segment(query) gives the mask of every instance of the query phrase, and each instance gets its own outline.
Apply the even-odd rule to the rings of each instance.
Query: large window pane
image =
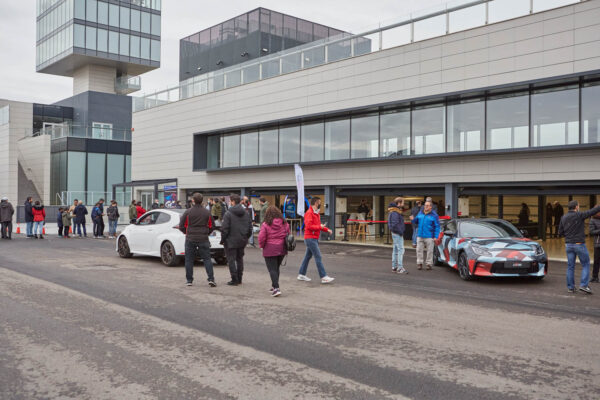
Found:
[[[85,176],[86,154],[85,152],[68,152],[68,163],[69,167],[67,173],[67,180],[68,186],[67,190],[71,191],[80,192],[85,192]]]
[[[151,34],[154,35],[160,36],[161,30],[161,19],[160,15],[154,14],[152,14],[151,23]]]
[[[108,50],[108,31],[104,29],[98,29],[97,36],[98,43],[97,45],[97,49],[98,51],[107,52]]]
[[[379,156],[379,143],[378,139],[379,133],[379,115],[370,115],[372,116],[357,117],[353,117],[351,121],[352,125],[351,138],[351,158],[371,158]]]
[[[279,130],[275,129],[260,131],[259,136],[259,165],[268,165],[277,164],[278,158],[278,131]]]
[[[208,169],[218,169],[220,162],[220,136],[216,135],[208,136],[207,143],[207,165]]]
[[[109,21],[108,10],[108,3],[102,2],[100,2],[102,1],[98,2],[98,23],[106,25],[108,25]]]
[[[400,155],[406,155],[410,154],[411,143],[410,142],[410,111],[397,111],[393,112],[383,113],[380,116],[380,125],[381,157],[392,157]]]
[[[141,12],[141,31],[144,33],[150,33],[150,22],[151,18],[150,13],[145,12]]]
[[[459,152],[484,150],[485,132],[485,103],[481,101],[450,105],[448,107],[448,152]]]
[[[88,26],[86,26],[86,48],[92,50],[96,50],[96,28]]]
[[[139,58],[140,56],[140,37],[138,36],[133,36],[133,34],[130,38],[131,42],[130,43],[130,53],[131,57],[134,57]]]
[[[317,123],[303,124],[301,128],[301,159],[303,162],[318,161],[322,161],[324,155],[323,147],[324,149],[324,125],[322,121]]]
[[[119,5],[109,4],[109,25],[115,27],[119,27]]]
[[[279,131],[279,163],[296,163],[300,161],[300,126],[293,126],[291,127],[282,127]]]
[[[349,158],[350,142],[350,119],[341,120],[325,121],[325,160],[332,160],[347,159]]]
[[[119,35],[120,39],[120,43],[119,54],[125,56],[129,56],[129,35],[121,33]]]
[[[487,105],[487,149],[502,149],[528,147],[529,143],[529,95],[521,95],[520,96],[492,99],[488,100]]]
[[[160,41],[155,40],[151,40],[151,60],[154,61],[160,61]]]
[[[127,29],[129,29],[130,25],[130,8],[120,6],[120,28]]]
[[[131,21],[130,30],[138,32],[141,28],[141,13],[140,11],[135,9],[131,9]]]
[[[240,135],[238,134],[232,135],[222,136],[221,157],[222,163],[222,167],[239,167],[240,147]]]
[[[109,52],[114,54],[118,54],[119,50],[119,32],[109,31]]]
[[[97,201],[99,198],[104,197],[105,187],[105,154],[101,153],[88,153],[87,176],[87,192],[95,192],[94,194],[88,193],[88,203],[92,201]]]
[[[112,193],[112,184],[124,183],[124,155],[112,154],[107,154],[107,192]]]
[[[582,110],[583,132],[583,143],[600,143],[600,85],[595,86],[590,86],[582,88]]]
[[[445,148],[445,107],[439,106],[440,107],[424,108],[413,110],[412,119],[414,142],[414,147],[415,154],[431,154],[444,152]]]
[[[75,5],[74,3],[75,9],[74,16],[75,18],[85,20],[86,18],[86,8],[85,10],[86,5],[86,1],[84,0],[75,0]]]
[[[532,146],[547,146],[573,144],[579,144],[579,90],[576,88],[571,90],[551,91],[534,93],[531,97],[532,141]]]
[[[145,38],[141,38],[141,48],[140,52],[141,54],[141,58],[144,59],[149,60],[150,58],[150,39]]]
[[[78,47],[83,48],[85,47],[85,26],[77,24],[75,24],[74,27],[74,47]]]
[[[93,22],[97,22],[97,0],[87,0],[87,6],[86,19],[89,21]]]
[[[241,135],[241,161],[240,166],[253,166],[258,164],[258,132],[249,132]]]

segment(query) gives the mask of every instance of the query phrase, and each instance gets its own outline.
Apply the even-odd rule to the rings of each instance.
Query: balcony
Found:
[[[69,137],[91,139],[107,140],[131,142],[131,130],[127,129],[115,129],[106,127],[71,125],[66,124],[58,125],[48,126],[36,131],[32,130],[27,130],[24,136],[28,137],[44,135],[50,135],[52,140],[54,140]]]
[[[120,76],[115,79],[115,93],[125,95],[141,90],[141,76],[132,76],[126,75],[124,76]]]

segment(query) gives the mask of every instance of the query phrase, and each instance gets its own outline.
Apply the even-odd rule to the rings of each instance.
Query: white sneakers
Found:
[[[322,278],[321,281],[322,284],[326,284],[330,283],[334,281],[334,278],[327,276],[326,276]],[[310,278],[305,275],[298,274],[297,280],[301,281],[310,282],[311,280],[311,278]]]

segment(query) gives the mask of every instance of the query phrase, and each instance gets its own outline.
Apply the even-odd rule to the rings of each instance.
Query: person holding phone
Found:
[[[321,204],[321,200],[317,196],[310,199],[310,206],[305,214],[304,219],[305,229],[304,240],[306,247],[306,253],[301,265],[297,279],[301,281],[312,281],[306,275],[309,261],[314,256],[318,271],[321,278],[321,284],[327,284],[333,282],[334,278],[328,276],[326,272],[323,264],[318,242],[319,236],[322,231],[332,234],[331,230],[321,223],[319,211]]]

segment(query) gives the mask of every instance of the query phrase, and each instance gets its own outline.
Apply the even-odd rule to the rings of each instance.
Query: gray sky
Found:
[[[381,21],[387,22],[406,15],[413,11],[418,11],[445,3],[445,0],[377,0],[373,1],[355,0],[305,0],[299,1],[265,0],[261,1],[249,0],[224,0],[218,2],[195,0],[162,0],[162,42],[161,67],[157,70],[142,75],[142,91],[134,95],[178,84],[179,39],[260,6],[355,33],[378,26]],[[30,102],[52,103],[71,96],[72,92],[72,78],[35,73],[35,0],[24,0],[20,2],[8,0],[0,0],[0,69],[0,98]]]

